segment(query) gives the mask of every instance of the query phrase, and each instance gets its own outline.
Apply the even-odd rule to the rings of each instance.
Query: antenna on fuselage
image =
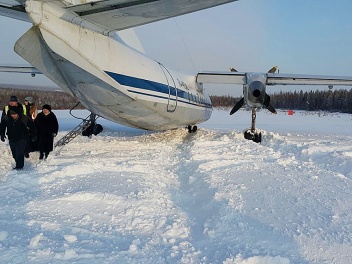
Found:
[[[196,71],[196,68],[193,62],[193,60],[191,56],[186,43],[183,37],[183,35],[178,25],[176,18],[174,18],[174,21],[175,23],[181,38],[184,46],[185,48],[191,63],[194,71]]]

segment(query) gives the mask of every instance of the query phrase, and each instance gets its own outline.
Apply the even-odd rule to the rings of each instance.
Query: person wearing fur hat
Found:
[[[13,110],[17,112],[20,116],[25,115],[27,115],[26,107],[24,105],[20,104],[17,97],[15,96],[11,96],[8,105],[4,106],[1,118],[1,120],[3,119],[6,114],[9,118],[11,115],[9,114],[9,110]]]
[[[57,119],[55,115],[51,110],[51,105],[45,104],[42,108],[42,112],[38,114],[34,122],[36,126],[37,130],[38,145],[40,153],[39,159],[46,159],[51,151],[53,150],[53,145],[54,137],[57,135],[59,127]]]
[[[0,125],[0,133],[1,141],[5,143],[5,131],[8,138],[11,151],[12,155],[16,162],[14,169],[18,170],[22,170],[24,166],[24,162],[25,150],[29,136],[34,142],[36,139],[36,129],[32,120],[32,119],[25,115],[21,115],[20,110],[15,108],[8,111],[8,115],[4,116]]]

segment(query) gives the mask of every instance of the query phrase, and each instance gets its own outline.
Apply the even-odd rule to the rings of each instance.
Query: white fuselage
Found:
[[[211,117],[212,107],[209,97],[204,95],[202,84],[196,82],[196,76],[181,74],[170,70],[120,41],[116,34],[86,21],[54,3],[45,3],[34,1],[27,1],[26,9],[35,27],[31,29],[17,41],[15,49],[21,56],[55,82],[66,91],[77,97],[84,106],[97,115],[118,123],[150,130],[162,130],[196,124],[205,121]]]

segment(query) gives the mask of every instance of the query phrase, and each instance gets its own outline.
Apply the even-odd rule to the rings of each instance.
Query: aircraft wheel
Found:
[[[249,129],[244,132],[244,138],[248,140],[251,140],[257,143],[261,143],[262,139],[262,135],[261,133],[253,132]]]
[[[189,133],[193,133],[197,131],[197,126],[192,126],[191,125],[187,126],[187,128]]]
[[[98,135],[99,133],[103,131],[103,129],[102,125],[98,124],[96,124],[95,126],[94,124],[93,130],[94,131],[92,131],[94,135]]]
[[[248,130],[244,132],[244,138],[248,140],[253,140],[254,138],[254,134],[249,130]]]
[[[255,133],[253,141],[257,143],[261,143],[262,139],[262,134],[261,133],[257,134],[259,133]]]

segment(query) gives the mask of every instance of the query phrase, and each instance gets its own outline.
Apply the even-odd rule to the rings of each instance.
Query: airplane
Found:
[[[32,23],[32,27],[15,42],[14,51],[33,66],[27,67],[17,67],[1,66],[0,71],[36,74],[44,74],[64,91],[77,98],[82,105],[91,112],[91,122],[94,128],[96,118],[101,117],[128,126],[149,130],[165,130],[186,127],[190,133],[197,131],[197,124],[208,120],[212,113],[212,102],[203,89],[203,83],[243,84],[243,98],[235,105],[230,114],[234,113],[244,105],[252,109],[252,127],[243,133],[245,138],[261,143],[261,134],[255,129],[256,109],[264,107],[273,113],[277,112],[270,103],[270,97],[266,92],[266,86],[291,84],[296,85],[352,85],[352,77],[342,77],[276,73],[275,67],[267,73],[237,72],[234,68],[223,72],[199,72],[195,74],[185,74],[173,70],[147,56],[132,33],[127,33],[128,37],[124,36],[123,32],[133,32],[134,27],[233,2],[238,0],[204,0],[200,1],[178,0],[51,0],[2,0],[0,4],[0,15]]]

